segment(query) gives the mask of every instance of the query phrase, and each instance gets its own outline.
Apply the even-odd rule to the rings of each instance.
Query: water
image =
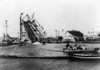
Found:
[[[64,59],[19,59],[5,58],[0,58],[0,70],[100,70],[100,60],[78,60],[74,59],[76,60]]]
[[[100,60],[89,60],[75,59],[71,59],[67,58],[63,59],[41,59],[27,58],[22,58],[24,59],[20,58],[8,58],[0,57],[0,70],[100,70]],[[100,46],[100,44],[91,44],[93,45],[88,44],[88,46]],[[60,48],[60,47],[61,46],[57,47]]]

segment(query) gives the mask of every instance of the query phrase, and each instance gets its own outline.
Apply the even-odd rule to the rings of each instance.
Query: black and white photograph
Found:
[[[0,0],[0,70],[100,70],[100,0]]]

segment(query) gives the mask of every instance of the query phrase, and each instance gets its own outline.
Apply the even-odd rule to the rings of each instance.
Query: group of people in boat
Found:
[[[77,50],[77,49],[82,50],[86,49],[86,46],[85,45],[81,45],[73,44],[75,45],[70,45],[69,42],[67,42],[66,47],[65,49],[69,49],[70,51],[70,49]]]

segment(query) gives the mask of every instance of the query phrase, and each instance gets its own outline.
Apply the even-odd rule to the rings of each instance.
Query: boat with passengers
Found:
[[[78,54],[86,54],[90,53],[97,54],[99,50],[99,47],[91,48],[89,48],[85,45],[76,45],[78,44],[73,45],[69,45],[69,43],[67,43],[66,48],[63,48],[63,53],[65,53],[69,55]]]
[[[78,44],[73,45],[69,45],[69,43],[67,43],[66,48],[63,48],[63,53],[67,54],[68,56],[69,54],[69,57],[83,59],[100,59],[99,48],[100,47],[90,48],[86,47],[88,46],[82,45],[76,45]]]

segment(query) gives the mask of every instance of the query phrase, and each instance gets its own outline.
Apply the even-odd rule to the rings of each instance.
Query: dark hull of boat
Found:
[[[70,53],[92,53],[97,51],[91,50],[66,50],[63,52]]]
[[[86,55],[81,54],[77,54],[79,55],[75,54],[70,56],[71,58],[84,59],[100,59],[100,55],[96,55],[94,54],[95,55],[90,55],[84,54]]]

